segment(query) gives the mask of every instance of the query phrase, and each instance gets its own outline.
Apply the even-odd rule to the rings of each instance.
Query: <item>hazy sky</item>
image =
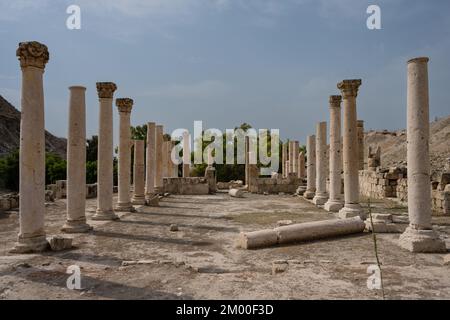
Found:
[[[87,121],[88,135],[97,134],[98,104],[95,81],[112,81],[119,85],[115,97],[132,97],[135,103],[132,115],[132,125],[153,121],[164,124],[167,132],[177,128],[193,129],[193,120],[203,120],[205,128],[233,128],[246,121],[256,128],[279,128],[282,138],[291,137],[305,143],[306,135],[314,132],[315,122],[328,120],[328,95],[337,94],[336,83],[342,79],[361,78],[363,82],[357,102],[358,118],[366,120],[366,129],[397,129],[406,127],[406,61],[417,56],[429,56],[431,118],[450,115],[450,0],[392,0],[376,1],[354,0],[72,0],[0,0],[0,93],[20,109],[20,68],[15,53],[19,41],[37,40],[48,46],[50,54],[44,77],[46,128],[56,135],[66,136],[69,86],[77,84],[87,86]],[[66,29],[67,8],[71,3],[81,6],[81,30]],[[380,5],[382,30],[368,30],[366,9],[371,4]],[[116,139],[118,114],[114,105]]]

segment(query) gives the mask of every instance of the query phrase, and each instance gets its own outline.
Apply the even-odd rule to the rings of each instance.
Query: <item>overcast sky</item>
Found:
[[[328,120],[328,96],[339,93],[335,85],[342,79],[361,78],[363,83],[357,100],[358,118],[365,120],[366,129],[398,129],[406,127],[406,61],[416,56],[429,56],[431,118],[450,115],[450,0],[392,0],[376,1],[354,0],[95,0],[62,1],[38,0],[0,0],[0,94],[20,109],[20,68],[15,53],[19,41],[38,40],[48,46],[50,54],[44,77],[46,129],[59,136],[66,136],[69,85],[83,85],[87,87],[87,135],[97,134],[98,104],[95,81],[112,81],[119,85],[115,97],[131,97],[135,101],[131,123],[136,126],[151,120],[163,124],[167,133],[178,127],[193,130],[193,120],[203,120],[205,128],[233,128],[246,121],[256,128],[278,128],[282,138],[290,137],[305,143],[306,136],[314,132],[315,122]],[[369,30],[366,26],[367,8],[371,3],[380,6],[382,30]],[[67,8],[72,3],[81,7],[81,30],[66,29]],[[114,105],[116,139],[118,114]]]

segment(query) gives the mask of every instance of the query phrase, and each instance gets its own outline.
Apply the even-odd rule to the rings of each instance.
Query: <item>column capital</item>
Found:
[[[112,82],[97,82],[96,85],[99,98],[113,98],[113,95],[117,88],[116,84]]]
[[[339,107],[342,100],[342,96],[340,95],[331,95],[329,98],[330,107]]]
[[[134,103],[133,99],[129,98],[117,98],[116,101],[116,106],[118,107],[119,113],[131,113],[132,108]]]
[[[30,66],[42,69],[44,69],[46,64],[49,59],[49,54],[47,46],[36,41],[31,41],[29,42],[20,42],[17,50],[15,55],[19,58],[21,68],[25,68]]]
[[[338,83],[337,87],[341,92],[344,99],[348,98],[349,97],[357,97],[359,86],[361,85],[362,81],[361,79],[353,79],[349,80],[343,80],[342,82]]]

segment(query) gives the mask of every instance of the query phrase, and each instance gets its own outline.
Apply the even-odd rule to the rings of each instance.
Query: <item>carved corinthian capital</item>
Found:
[[[130,113],[132,109],[133,104],[133,100],[129,98],[117,98],[116,101],[116,106],[117,106],[120,113]]]
[[[330,107],[339,107],[342,100],[342,96],[338,95],[332,95],[329,97],[329,101]]]
[[[343,80],[342,82],[338,83],[337,87],[341,92],[344,99],[350,97],[357,97],[359,87],[362,83],[361,79],[354,79],[350,80]]]
[[[28,42],[20,42],[17,50],[15,55],[19,58],[21,68],[25,68],[30,66],[39,68],[44,69],[46,64],[49,59],[49,54],[47,46],[38,42],[34,41]]]
[[[98,93],[99,98],[113,98],[113,93],[116,91],[117,87],[115,83],[111,82],[97,82],[96,85]]]

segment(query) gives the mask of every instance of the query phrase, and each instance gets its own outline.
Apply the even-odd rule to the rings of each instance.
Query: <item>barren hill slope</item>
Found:
[[[406,129],[394,132],[384,131],[370,131],[365,134],[365,152],[367,157],[367,150],[370,145],[373,149],[377,146],[381,146],[381,163],[382,167],[393,166],[406,161]],[[448,158],[450,157],[450,116],[447,116],[431,123],[430,126],[430,156],[432,172],[441,172],[444,168]]]
[[[18,148],[20,141],[20,121],[21,113],[5,99],[0,94],[0,156],[8,153]],[[66,155],[66,139],[57,137],[46,131],[45,133],[46,145],[46,150],[56,153],[65,159]]]

